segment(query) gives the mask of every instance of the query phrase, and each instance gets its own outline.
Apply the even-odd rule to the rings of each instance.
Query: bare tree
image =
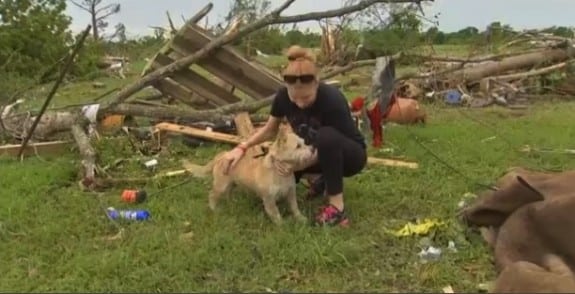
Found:
[[[110,40],[115,39],[120,42],[122,43],[126,41],[127,40],[126,33],[126,28],[124,24],[122,23],[117,23],[114,28],[115,30],[113,34],[109,36],[109,38]]]
[[[105,19],[114,14],[119,13],[121,7],[119,3],[114,3],[103,5],[103,0],[70,0],[70,2],[79,8],[87,12],[91,15],[92,29],[93,38],[96,40],[100,40],[100,32],[104,30],[108,25]]]

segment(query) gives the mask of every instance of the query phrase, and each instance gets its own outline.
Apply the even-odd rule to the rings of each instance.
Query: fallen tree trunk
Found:
[[[549,63],[562,62],[568,59],[569,55],[567,51],[563,49],[550,49],[537,52],[523,54],[505,58],[501,60],[487,63],[468,68],[464,68],[454,72],[449,75],[448,78],[455,81],[470,82],[478,81],[486,77],[497,75],[513,70],[518,70],[542,64]]]
[[[547,74],[562,68],[566,67],[568,64],[568,62],[563,62],[558,64],[557,64],[543,68],[538,69],[525,72],[497,76],[491,77],[491,79],[501,81],[506,81],[524,78],[527,77]]]
[[[175,118],[181,118],[191,122],[196,121],[205,121],[215,123],[224,123],[229,121],[233,121],[234,116],[230,114],[242,109],[237,104],[236,107],[223,107],[219,109],[198,111],[189,109],[179,108],[169,106],[163,107],[155,107],[144,105],[124,103],[116,105],[112,108],[105,109],[98,113],[99,118],[109,114],[118,114],[132,116],[137,116],[160,119]],[[254,121],[260,121],[267,120],[268,114],[253,114],[249,117]]]
[[[72,125],[76,123],[78,115],[71,112],[46,112],[39,121],[31,138],[33,141],[44,141],[49,140],[54,136],[59,133],[70,131]],[[36,118],[30,113],[20,113],[18,114],[10,115],[2,119],[2,126],[0,130],[6,134],[14,138],[19,140],[24,138],[28,135],[26,130],[30,130],[32,125]]]

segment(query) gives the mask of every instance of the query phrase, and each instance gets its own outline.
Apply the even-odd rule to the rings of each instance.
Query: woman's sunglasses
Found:
[[[284,81],[288,84],[295,84],[297,81],[298,80],[303,84],[308,84],[314,81],[315,79],[315,75],[310,75],[312,74],[308,75],[302,75],[298,76],[294,75],[284,75],[283,77]]]

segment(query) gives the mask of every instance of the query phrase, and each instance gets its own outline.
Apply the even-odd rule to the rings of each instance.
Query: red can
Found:
[[[131,203],[139,203],[143,202],[146,198],[147,197],[147,193],[145,191],[141,190],[124,190],[122,193],[121,198],[124,202]]]

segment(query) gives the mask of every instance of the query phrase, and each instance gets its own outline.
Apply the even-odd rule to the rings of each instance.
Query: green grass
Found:
[[[555,170],[570,169],[575,163],[569,155],[525,154],[517,151],[526,144],[541,148],[572,148],[575,103],[536,104],[522,117],[511,116],[506,109],[494,108],[465,110],[425,105],[431,121],[424,127],[389,126],[386,131],[386,147],[380,150],[369,149],[372,156],[402,158],[420,163],[420,169],[370,166],[361,174],[345,181],[346,203],[352,223],[350,229],[318,228],[289,221],[282,227],[273,226],[266,216],[259,200],[244,190],[235,190],[233,197],[223,200],[220,213],[214,214],[207,209],[208,180],[189,179],[187,183],[178,186],[185,178],[152,181],[140,186],[119,186],[97,194],[80,192],[77,185],[80,157],[76,149],[62,156],[29,157],[22,162],[6,157],[0,159],[0,259],[0,283],[5,291],[191,292],[256,291],[326,292],[359,291],[396,292],[437,292],[449,284],[457,291],[475,292],[478,285],[494,278],[490,254],[479,237],[459,225],[455,219],[458,204],[466,193],[480,190],[475,182],[490,183],[511,166],[520,166]],[[129,159],[126,163],[110,170],[114,177],[143,177],[151,175],[141,167],[141,162],[150,158],[136,156],[126,139],[121,137],[107,138],[96,144],[102,167],[120,158]],[[53,106],[85,102],[104,92],[137,78],[142,62],[136,64],[128,81],[104,77],[105,89],[93,89],[90,81],[69,84],[60,89]],[[170,152],[159,156],[159,171],[180,169],[180,159],[184,158],[204,164],[213,154],[230,147],[217,144],[196,148],[186,147],[177,140],[170,147]],[[428,236],[396,237],[386,233],[419,218],[437,218],[447,222],[448,226],[434,231]],[[152,220],[140,223],[113,223],[105,216],[105,207],[127,208],[146,208],[152,213]],[[144,189],[150,193],[149,201],[136,205],[123,204],[120,200],[121,191],[128,188]],[[424,242],[443,249],[444,253],[437,262],[422,263],[417,255]],[[311,216],[320,203],[302,200],[300,204],[303,212]],[[30,99],[30,107],[38,107],[48,89],[36,89],[37,98]],[[429,153],[427,148],[466,177],[452,171]],[[123,228],[123,238],[114,240],[106,238],[118,234],[118,226]],[[361,93],[361,88],[346,89],[348,97]],[[457,253],[445,249],[449,241],[455,241]],[[282,209],[287,220],[291,217],[282,203]],[[192,231],[192,238],[181,237]]]
[[[476,181],[489,183],[511,166],[524,166],[551,169],[569,169],[575,160],[567,155],[528,155],[516,151],[524,144],[552,148],[569,148],[574,134],[573,103],[535,105],[524,117],[508,116],[505,109],[459,110],[427,106],[431,121],[426,127],[390,126],[386,133],[387,148],[393,148],[392,155],[418,161],[420,169],[369,166],[361,175],[346,180],[345,193],[352,225],[349,229],[317,228],[289,221],[282,227],[276,227],[269,222],[258,200],[245,191],[236,190],[231,198],[222,201],[221,211],[214,215],[207,210],[208,181],[193,179],[181,186],[164,189],[180,182],[181,178],[134,187],[118,187],[97,195],[79,192],[76,183],[76,173],[80,163],[76,152],[56,157],[31,157],[22,162],[3,157],[0,162],[2,185],[0,192],[1,284],[5,291],[144,291],[148,292],[225,291],[376,291],[380,292],[437,291],[450,284],[457,291],[475,291],[478,284],[491,280],[494,276],[490,254],[479,237],[464,230],[454,219],[458,203],[466,192],[479,191],[474,183],[448,169],[421,147],[419,141],[455,168]],[[103,166],[117,159],[129,157],[133,161],[112,171],[117,176],[148,175],[139,165],[124,138],[106,140],[97,145]],[[105,217],[104,208],[148,208],[154,217],[148,222],[119,224],[126,232],[120,240],[104,240],[119,230]],[[161,170],[177,169],[180,157],[203,163],[213,154],[228,147],[217,145],[193,149],[174,143],[171,154],[159,157]],[[398,229],[408,221],[429,217],[447,221],[448,227],[436,230],[431,236],[396,237],[386,233],[386,229]],[[120,193],[123,188],[140,188],[152,193],[148,201],[138,205],[121,204]],[[438,261],[425,264],[416,256],[425,237],[435,246],[443,248],[444,253]],[[320,203],[301,200],[302,211],[310,215]],[[445,249],[449,240],[455,241],[458,253],[449,252]],[[382,150],[369,150],[375,156],[392,156]],[[194,237],[186,239],[180,236],[191,231]],[[482,140],[493,136],[498,138],[486,142]],[[468,116],[484,122],[479,124]]]

